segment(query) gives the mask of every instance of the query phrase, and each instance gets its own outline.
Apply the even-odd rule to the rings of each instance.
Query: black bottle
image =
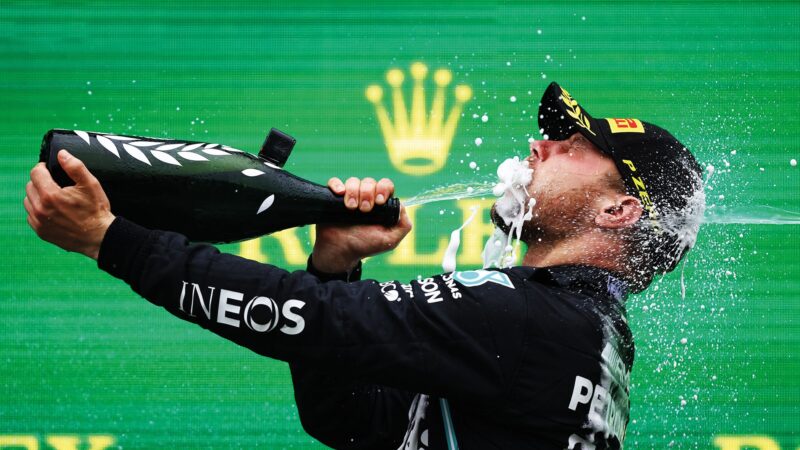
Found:
[[[44,135],[39,161],[45,162],[55,181],[62,187],[74,184],[64,172],[57,161],[57,151],[65,149],[82,161],[100,182],[109,198],[113,212],[148,228],[180,232],[192,240],[219,243],[235,242],[293,227],[316,223],[342,223],[395,225],[399,219],[400,200],[392,198],[369,213],[347,210],[340,195],[336,196],[326,187],[295,176],[282,169],[294,145],[294,139],[273,128],[258,156],[224,145],[79,131],[53,129]]]

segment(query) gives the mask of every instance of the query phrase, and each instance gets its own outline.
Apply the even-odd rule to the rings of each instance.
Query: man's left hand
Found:
[[[376,225],[318,224],[316,231],[316,240],[312,254],[312,263],[317,270],[327,273],[336,273],[348,271],[355,267],[361,259],[394,249],[410,231],[412,226],[403,206],[401,206],[399,223],[391,227]],[[345,206],[351,210],[358,210],[365,213],[371,211],[375,205],[383,205],[394,193],[394,185],[388,178],[377,181],[372,178],[359,179],[351,176],[345,183],[338,178],[331,178],[327,185],[336,195],[342,195]]]
[[[24,200],[28,223],[39,237],[66,250],[81,253],[92,258],[97,259],[101,243],[108,228],[115,218],[110,209],[110,203],[98,180],[92,175],[84,164],[65,150],[58,152],[58,161],[66,173],[76,184],[68,187],[62,188],[56,183],[43,163],[39,163],[31,170],[30,179],[26,186],[26,196]]]

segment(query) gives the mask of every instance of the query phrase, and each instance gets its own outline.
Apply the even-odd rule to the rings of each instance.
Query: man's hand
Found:
[[[37,164],[31,171],[24,201],[28,222],[39,237],[66,250],[81,253],[92,258],[97,259],[101,243],[108,228],[115,218],[110,211],[110,203],[98,180],[92,175],[83,163],[65,150],[58,152],[58,161],[66,173],[76,184],[73,186],[62,188],[55,183],[44,163]]]
[[[401,206],[400,219],[397,225],[390,227],[379,225],[317,225],[316,239],[312,255],[313,266],[318,270],[327,273],[338,273],[348,271],[355,267],[362,258],[394,249],[410,231],[412,226],[403,206]],[[344,202],[347,208],[353,210],[357,209],[363,212],[371,211],[375,205],[383,205],[394,194],[394,184],[389,180],[384,178],[377,182],[371,178],[360,180],[354,177],[350,178],[344,183],[338,178],[333,177],[328,182],[328,186],[336,195],[344,195]]]

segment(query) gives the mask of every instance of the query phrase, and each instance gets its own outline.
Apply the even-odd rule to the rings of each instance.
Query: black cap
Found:
[[[690,151],[666,130],[650,123],[630,118],[611,118],[595,119],[564,89],[554,82],[546,89],[540,105],[538,123],[544,135],[553,140],[564,140],[578,131],[613,160],[622,177],[628,193],[640,199],[644,208],[643,221],[651,239],[645,251],[652,252],[652,269],[662,272],[672,271],[685,253],[694,245],[705,205],[701,168]]]

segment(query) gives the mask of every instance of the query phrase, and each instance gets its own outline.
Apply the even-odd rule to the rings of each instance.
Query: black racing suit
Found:
[[[300,418],[305,429],[324,444],[343,449],[621,449],[629,414],[628,385],[634,350],[624,308],[625,286],[607,271],[587,266],[563,266],[539,269],[528,267],[447,273],[406,283],[393,282],[326,280],[305,271],[291,272],[223,253],[208,245],[192,245],[180,234],[148,230],[118,217],[107,231],[98,258],[99,267],[130,284],[136,292],[180,318],[191,321],[259,354],[290,362]]]

